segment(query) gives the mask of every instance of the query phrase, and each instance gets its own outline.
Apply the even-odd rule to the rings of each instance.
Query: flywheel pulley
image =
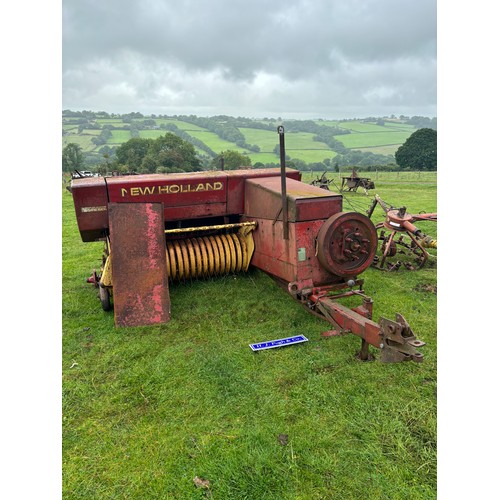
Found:
[[[377,233],[374,225],[368,217],[356,212],[340,212],[328,218],[319,230],[317,241],[317,256],[322,266],[330,273],[342,277],[353,277],[363,272],[372,263],[377,247]]]

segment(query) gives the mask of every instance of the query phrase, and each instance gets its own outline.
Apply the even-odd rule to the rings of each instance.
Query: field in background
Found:
[[[219,498],[230,499],[395,498],[427,499],[436,497],[436,357],[437,353],[436,294],[436,269],[434,265],[416,272],[383,273],[370,267],[363,275],[366,293],[374,298],[374,320],[402,313],[421,340],[425,341],[423,364],[360,363],[354,356],[361,342],[352,335],[326,339],[320,336],[330,325],[305,311],[269,277],[258,271],[202,281],[191,281],[171,285],[172,321],[162,326],[115,329],[112,313],[103,313],[95,289],[84,281],[101,262],[102,243],[81,243],[70,193],[62,190],[63,239],[63,367],[63,497],[68,498]],[[344,210],[366,210],[375,192],[395,206],[403,204],[411,211],[436,211],[436,173],[383,173],[369,172],[377,187],[368,197],[363,192],[345,194]],[[254,354],[247,344],[301,333],[310,339],[308,343]],[[209,490],[197,489],[194,477],[209,481]],[[436,224],[427,222],[421,229],[436,237]],[[381,221],[384,215],[377,208],[372,220]],[[304,181],[310,181],[316,174],[305,172]]]
[[[337,127],[350,131],[350,134],[334,136],[347,148],[391,156],[417,128],[395,121],[385,121],[383,125],[355,120],[350,121],[316,120],[319,125]],[[173,124],[193,137],[202,141],[217,154],[226,150],[234,150],[249,156],[253,162],[279,163],[279,156],[273,151],[279,142],[277,132],[248,127],[238,127],[248,145],[257,145],[260,149],[259,154],[222,139],[213,132],[200,126],[173,118],[154,118],[157,127],[166,124]],[[288,132],[286,136],[286,151],[290,158],[302,160],[308,163],[321,162],[327,158],[332,160],[337,154],[327,144],[312,140],[313,134],[304,132]],[[78,133],[78,126],[74,126],[63,120],[63,128],[62,147],[72,142],[80,145],[84,152],[97,152],[103,145],[96,146],[92,141],[92,137],[99,134],[100,130],[84,129]],[[117,146],[132,138],[130,130],[112,130],[112,138],[107,141],[106,146]],[[99,118],[95,120],[100,126],[107,125],[122,127],[128,124],[117,118]],[[155,138],[166,133],[165,129],[140,130],[140,137]]]

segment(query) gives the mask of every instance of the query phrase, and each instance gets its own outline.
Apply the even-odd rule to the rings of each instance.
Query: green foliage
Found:
[[[133,138],[118,147],[115,154],[116,157],[115,166],[126,165],[131,172],[147,172],[154,173],[159,168],[167,172],[180,171],[193,171],[200,170],[200,161],[197,157],[193,145],[189,143],[172,133],[168,133],[155,139]]]
[[[395,157],[397,164],[403,168],[421,170],[436,170],[437,166],[437,132],[429,128],[422,128],[413,133],[397,151]]]
[[[249,157],[253,163],[261,163],[267,166],[279,166],[279,156],[275,149],[277,142],[277,126],[283,123],[286,133],[286,148],[287,158],[303,161],[312,169],[326,157],[333,158],[340,154],[339,163],[365,168],[395,163],[394,153],[417,128],[437,128],[437,119],[418,116],[411,117],[370,117],[361,119],[329,120],[301,120],[274,118],[255,119],[222,115],[207,117],[200,117],[193,115],[155,115],[145,116],[137,112],[122,115],[88,111],[76,112],[63,110],[63,145],[74,143],[80,145],[86,156],[85,167],[92,167],[103,161],[96,152],[104,145],[114,146],[122,144],[131,138],[155,139],[162,130],[167,130],[194,146],[201,168],[211,168],[211,162],[217,151],[233,150]],[[135,171],[150,171],[153,166],[149,160],[142,166],[141,162],[134,167]],[[177,166],[163,168],[186,168]]]
[[[152,140],[150,139],[132,138],[117,148],[115,152],[116,162],[119,165],[127,165],[131,171],[137,171],[141,168],[141,164],[145,156],[146,156],[151,145]]]
[[[249,157],[236,151],[231,150],[227,150],[220,153],[212,160],[211,165],[212,169],[217,170],[221,168],[221,160],[223,157],[224,163],[224,170],[233,170],[241,168],[245,168],[250,167],[252,163]]]
[[[84,156],[81,147],[77,144],[73,143],[69,143],[63,148],[62,153],[62,172],[69,172],[82,169],[84,161]]]

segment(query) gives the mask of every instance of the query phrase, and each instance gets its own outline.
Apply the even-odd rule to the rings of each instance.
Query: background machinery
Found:
[[[376,224],[380,246],[380,255],[375,255],[372,266],[376,268],[387,271],[396,271],[401,268],[409,270],[416,270],[422,268],[429,259],[430,255],[427,249],[432,248],[437,250],[437,240],[423,233],[414,223],[420,221],[437,222],[437,213],[426,213],[412,214],[408,213],[405,206],[397,208],[387,203],[376,195],[367,213],[370,218],[377,204],[381,206],[386,216],[384,221]]]
[[[372,320],[373,300],[363,292],[363,281],[357,277],[372,264],[377,248],[377,232],[369,217],[360,213],[342,211],[342,195],[301,182],[301,173],[284,167],[284,130],[279,130],[282,168],[85,178],[73,179],[71,186],[79,231],[84,242],[104,241],[102,269],[87,280],[98,286],[103,309],[114,308],[115,326],[133,326],[168,322],[170,318],[169,282],[187,280],[247,271],[251,265],[270,275],[309,311],[334,325],[330,335],[352,333],[362,338],[359,359],[369,360],[368,345],[381,349],[380,361],[387,362],[410,360],[421,361],[424,357],[417,349],[425,344],[417,339],[401,314],[393,321],[382,317],[378,323]],[[350,309],[338,301],[345,297],[358,297],[359,305]]]

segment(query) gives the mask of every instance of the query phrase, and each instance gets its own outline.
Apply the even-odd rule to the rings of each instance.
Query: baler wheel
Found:
[[[112,307],[111,304],[110,292],[108,288],[102,285],[99,285],[99,296],[101,304],[102,307],[104,311],[110,311]]]
[[[317,253],[319,261],[328,272],[341,277],[353,277],[363,272],[372,263],[377,247],[377,232],[374,225],[368,217],[360,213],[354,212],[340,212],[327,219],[318,232],[317,245]]]

